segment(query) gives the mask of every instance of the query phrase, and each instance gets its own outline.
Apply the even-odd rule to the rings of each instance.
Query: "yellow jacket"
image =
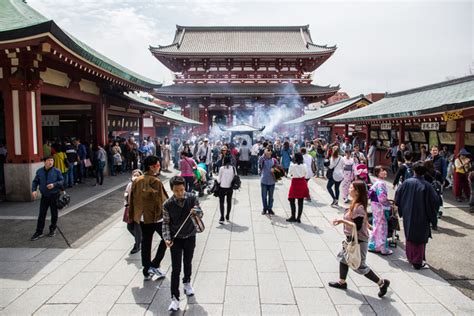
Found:
[[[58,152],[53,155],[54,163],[54,167],[60,170],[63,174],[67,172],[68,170],[68,169],[65,162],[66,158],[67,158],[65,153],[63,152]]]

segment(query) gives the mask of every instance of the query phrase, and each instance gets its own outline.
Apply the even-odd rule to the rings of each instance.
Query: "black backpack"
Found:
[[[239,190],[241,186],[241,180],[235,168],[236,167],[233,167],[234,171],[234,176],[232,181],[231,186],[233,190]]]
[[[410,165],[405,163],[403,164],[405,168],[404,178],[404,182],[405,181],[410,178],[413,177],[412,165],[410,163]]]

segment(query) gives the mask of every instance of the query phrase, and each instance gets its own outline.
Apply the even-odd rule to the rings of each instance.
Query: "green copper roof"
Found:
[[[44,33],[50,33],[64,45],[83,58],[100,68],[122,79],[143,87],[149,89],[160,87],[160,83],[142,76],[130,70],[111,60],[63,30],[53,21],[45,17],[32,8],[21,0],[0,0],[0,42],[8,40],[19,39]]]
[[[283,123],[286,125],[292,125],[299,124],[318,119],[321,119],[333,113],[335,113],[344,109],[366,98],[362,95],[348,99],[342,100],[338,102],[325,106],[313,111],[309,111],[304,115],[300,117],[290,121]],[[369,103],[371,102],[368,100],[366,101]]]
[[[467,76],[460,78],[399,92],[386,95],[385,98],[365,107],[327,119],[326,120],[332,122],[351,122],[368,120],[385,119],[407,117],[413,117],[435,113],[450,111],[474,106],[474,76]]]

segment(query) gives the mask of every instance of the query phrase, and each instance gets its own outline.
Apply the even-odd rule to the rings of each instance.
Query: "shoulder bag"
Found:
[[[360,246],[358,242],[357,230],[355,225],[352,225],[352,236],[351,241],[343,240],[342,244],[343,248],[342,252],[344,259],[349,267],[355,270],[359,268],[361,264],[361,255]]]

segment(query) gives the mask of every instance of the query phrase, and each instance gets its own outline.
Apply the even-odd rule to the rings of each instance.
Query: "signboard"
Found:
[[[329,132],[331,129],[331,127],[327,126],[321,126],[317,128],[318,132]]]
[[[413,142],[422,143],[426,143],[426,136],[424,132],[410,132],[411,139]]]
[[[474,146],[474,133],[466,133],[465,136],[465,145],[468,146]]]
[[[378,132],[376,131],[371,131],[370,134],[370,138],[373,139],[377,140],[378,138]]]
[[[381,130],[391,130],[392,128],[392,127],[391,123],[382,123],[380,126]]]
[[[463,118],[463,112],[461,109],[460,111],[456,111],[448,112],[443,113],[443,117],[444,121],[451,121]]]
[[[361,125],[356,125],[354,128],[355,131],[362,131],[363,130],[363,126]]]
[[[42,126],[59,126],[60,124],[60,122],[59,115],[42,115]]]
[[[456,142],[455,137],[456,139],[456,133],[453,133],[441,132],[439,133],[438,134],[440,143],[442,144],[451,145],[455,145]]]
[[[439,129],[439,122],[424,122],[422,123],[421,124],[421,130],[430,131],[438,131]]]

